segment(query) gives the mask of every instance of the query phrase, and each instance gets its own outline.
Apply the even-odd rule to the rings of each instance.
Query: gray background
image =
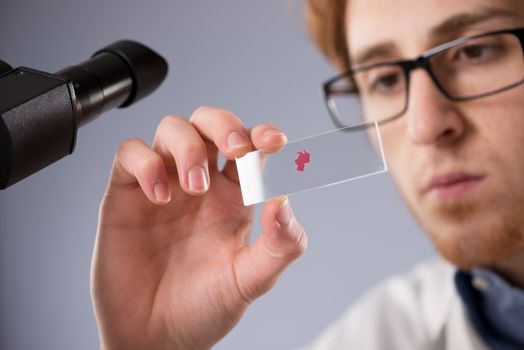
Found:
[[[0,349],[93,349],[99,346],[89,295],[89,268],[100,200],[103,194],[113,156],[120,142],[128,137],[139,137],[151,142],[156,125],[165,114],[174,113],[188,116],[199,104],[230,108],[250,126],[263,122],[273,122],[285,130],[291,140],[333,129],[318,92],[318,83],[335,73],[307,39],[301,17],[301,1],[210,0],[206,1],[52,0],[40,1],[0,0],[0,56],[15,66],[23,65],[52,72],[85,59],[98,49],[118,39],[129,38],[144,42],[164,55],[170,62],[170,72],[166,81],[155,94],[130,109],[113,111],[81,129],[75,154],[0,194]],[[388,175],[379,176],[293,196],[291,200],[297,217],[308,231],[310,243],[307,253],[285,273],[279,284],[269,293],[254,303],[236,329],[217,345],[215,349],[286,349],[308,343],[362,293],[384,276],[407,269],[415,262],[433,254],[432,248],[401,202]]]

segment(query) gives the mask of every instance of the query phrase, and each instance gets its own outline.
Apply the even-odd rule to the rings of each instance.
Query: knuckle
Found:
[[[200,142],[196,140],[187,140],[189,141],[182,142],[179,146],[179,148],[183,154],[191,156],[195,156],[205,154],[206,152],[206,148],[203,142]]]
[[[271,129],[275,129],[279,131],[281,131],[280,130],[276,125],[268,123],[263,123],[258,125],[258,129],[263,130]]]
[[[157,131],[159,131],[174,124],[186,121],[184,117],[176,115],[167,115],[161,120],[158,126]]]
[[[253,132],[256,134],[261,134],[267,130],[275,130],[280,131],[280,129],[276,126],[272,124],[266,123],[262,123],[264,124],[259,124],[255,127],[253,128]]]
[[[162,167],[163,163],[162,159],[161,158],[158,154],[152,154],[146,158],[142,159],[138,165],[137,164],[136,170],[137,172],[142,173],[148,171],[149,169],[153,169],[157,170]]]
[[[291,244],[291,255],[298,256],[302,254],[305,250],[307,246],[308,241],[307,236],[305,230],[302,226],[296,223],[291,225],[294,227],[290,227],[288,234],[289,240]]]
[[[192,121],[211,115],[209,114],[214,114],[215,110],[214,108],[207,106],[200,106],[195,109],[190,118],[190,121]]]
[[[289,227],[285,228],[271,237],[269,241],[265,241],[265,247],[268,254],[277,257],[284,257],[294,259],[300,256],[306,249],[308,242],[307,236],[305,231],[298,223],[291,223]]]
[[[216,109],[213,107],[205,105],[201,105],[195,109],[194,114],[199,114],[213,111]]]
[[[308,243],[308,238],[305,230],[302,228],[297,244],[298,250],[299,255],[300,255],[307,249]]]
[[[162,119],[161,123],[165,123],[169,124],[175,122],[185,121],[185,119],[183,116],[177,115],[167,115]]]
[[[140,139],[136,138],[131,138],[125,140],[121,142],[116,152],[117,158],[122,158],[122,156],[131,150],[137,147],[142,145],[143,143]]]
[[[193,113],[189,121],[194,121],[203,118],[218,118],[222,121],[230,121],[241,122],[240,118],[230,111],[225,109],[220,109],[215,107],[205,106],[199,106]]]
[[[173,129],[176,129],[176,125],[179,125],[183,123],[187,123],[187,121],[184,117],[175,115],[168,115],[163,118],[158,125],[155,134],[154,140],[154,144],[159,144],[157,143],[163,144],[164,140],[168,139],[168,135],[173,135]]]
[[[262,283],[260,282],[256,284],[255,283],[251,283],[244,285],[240,292],[241,295],[244,301],[249,304],[258,297],[264,294],[270,290],[274,285],[276,281],[275,279],[271,279]]]

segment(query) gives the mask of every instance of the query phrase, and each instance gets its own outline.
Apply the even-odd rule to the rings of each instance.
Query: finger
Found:
[[[239,176],[236,164],[236,160],[234,161],[226,161],[225,165],[222,171],[223,174],[232,181],[239,183]],[[252,169],[253,171],[257,171],[262,173],[264,170],[265,165],[268,158],[268,153],[261,152],[258,156],[259,156],[258,165],[257,169]]]
[[[244,154],[252,150],[253,147],[250,141],[249,134],[239,117],[229,111],[210,107],[199,107],[191,116],[190,121],[202,136],[205,139],[215,144],[220,152],[225,156],[225,158],[231,160]]]
[[[269,124],[261,124],[251,129],[250,135],[252,142],[256,149],[261,150],[267,153],[274,153],[280,150],[286,145],[287,141],[287,136],[277,127],[273,125]]]
[[[209,188],[210,180],[208,162],[208,150],[203,140],[196,129],[192,126],[190,122],[184,118],[179,116],[167,116],[161,122],[158,127],[153,144],[153,148],[159,152],[170,167],[176,167],[177,172],[181,188],[186,192],[193,195],[200,195],[206,192]]]
[[[153,151],[142,141],[138,139],[130,139],[121,143],[114,160],[109,183],[110,189],[139,185],[146,196],[152,203],[159,204],[165,204],[169,202],[171,198],[171,193],[164,163],[160,155]]]
[[[236,163],[236,161],[232,160],[227,160],[222,170],[222,173],[225,177],[234,182],[239,183],[239,178]]]
[[[260,124],[250,130],[250,138],[255,148],[269,154],[274,153],[282,149],[287,143],[287,137],[280,129],[273,125],[269,124]],[[225,164],[222,173],[229,179],[238,183],[239,182],[237,169],[235,161],[229,160]]]
[[[307,237],[304,230],[296,220],[286,197],[280,197],[265,204],[262,214],[262,223],[263,233],[252,246],[239,252],[235,268],[238,287],[245,300],[249,302],[269,290],[274,284],[284,269],[304,252],[307,245]]]

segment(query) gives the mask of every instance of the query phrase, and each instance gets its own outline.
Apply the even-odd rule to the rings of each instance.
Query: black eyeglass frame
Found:
[[[349,80],[352,84],[353,88],[344,93],[358,96],[359,92],[353,78],[354,74],[372,69],[377,67],[388,66],[401,66],[406,83],[406,101],[404,109],[400,113],[376,122],[380,125],[391,121],[403,115],[407,111],[410,91],[410,75],[411,71],[421,68],[426,71],[440,92],[449,99],[453,101],[467,101],[481,98],[493,95],[513,88],[524,83],[524,77],[515,83],[509,85],[495,90],[477,95],[462,97],[453,96],[447,92],[433,72],[431,65],[430,58],[454,47],[459,46],[473,39],[503,34],[513,34],[518,38],[524,55],[524,26],[519,28],[499,30],[468,36],[453,40],[430,49],[413,59],[387,61],[363,66],[348,70],[328,80],[322,84],[322,91],[325,104],[333,121],[337,127],[348,127],[340,119],[329,103],[331,94],[331,87],[342,79]]]

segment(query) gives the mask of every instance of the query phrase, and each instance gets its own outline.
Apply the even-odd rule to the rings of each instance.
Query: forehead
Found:
[[[462,34],[471,34],[468,30],[472,29],[477,32],[499,29],[503,27],[524,25],[524,0],[518,0],[404,0],[348,0],[346,15],[346,27],[349,49],[352,60],[364,50],[374,45],[387,43],[395,47],[399,55],[406,56],[414,56],[440,43],[456,38]],[[447,38],[443,35],[439,37],[434,37],[435,28],[449,23],[452,27],[458,23],[450,18],[458,18],[458,22],[467,17],[484,16],[488,19],[479,22],[472,26],[449,32]],[[508,16],[491,16],[491,14],[506,12]]]

